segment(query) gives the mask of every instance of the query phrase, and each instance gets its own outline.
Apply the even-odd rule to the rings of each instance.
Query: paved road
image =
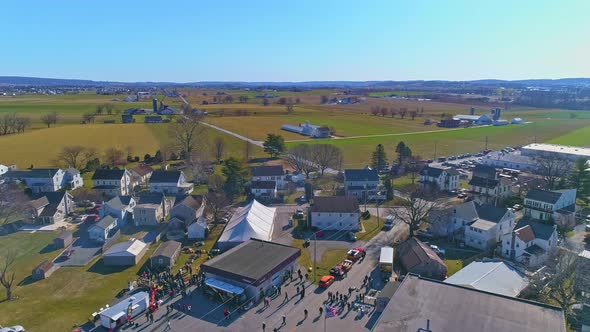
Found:
[[[222,132],[235,137],[244,141],[246,141],[257,146],[262,147],[262,141],[259,141],[253,140],[241,135],[226,129],[204,122],[201,121],[202,124],[215,129]]]

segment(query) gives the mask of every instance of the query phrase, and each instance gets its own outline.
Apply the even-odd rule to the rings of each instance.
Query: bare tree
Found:
[[[96,115],[91,113],[86,113],[88,114],[83,114],[82,119],[83,122],[85,123],[89,123],[94,122],[95,118]]]
[[[64,146],[58,154],[56,158],[56,163],[66,168],[71,167],[78,169],[83,166],[82,164],[84,161],[84,152],[85,148],[82,146]]]
[[[559,179],[567,177],[572,168],[572,163],[566,159],[550,158],[538,158],[536,161],[536,165],[538,170],[538,174],[542,176],[545,181],[550,189],[556,189],[557,184]]]
[[[105,160],[110,167],[115,167],[120,165],[125,164],[124,152],[122,150],[112,147],[105,151]]]
[[[223,137],[219,136],[217,137],[216,137],[213,144],[214,146],[214,152],[216,160],[219,161],[223,159],[224,149],[225,145],[225,141]]]
[[[26,128],[30,126],[31,122],[31,119],[27,117],[17,117],[15,125],[16,132],[19,133],[24,133]]]
[[[28,199],[24,194],[22,190],[17,185],[9,184],[0,184],[0,225],[4,224],[11,220],[11,218],[16,217],[23,214],[26,209],[26,203]]]
[[[201,116],[194,114],[188,114],[182,119],[178,119],[177,122],[172,124],[169,129],[168,135],[181,152],[181,158],[186,159],[192,156],[193,151],[197,150],[197,144],[204,142],[205,128],[200,122]]]
[[[289,103],[288,101],[285,107],[286,107],[286,112],[289,114],[293,113],[294,110],[293,103],[289,101]]]
[[[306,179],[310,173],[317,169],[313,161],[313,152],[312,146],[305,144],[299,144],[287,152],[284,156],[285,161],[292,167],[297,171],[305,174]]]
[[[206,202],[208,211],[212,214],[214,222],[218,221],[220,216],[223,212],[226,207],[231,203],[230,199],[227,196],[223,191],[218,192],[209,192],[206,196]]]
[[[13,300],[12,287],[16,276],[13,270],[16,256],[14,252],[10,251],[4,251],[0,257],[0,284],[5,288],[6,294],[6,300]]]
[[[333,145],[327,144],[319,144],[315,145],[312,145],[312,160],[315,165],[320,170],[322,177],[326,169],[331,168],[339,170],[341,168],[343,160],[342,150]]]
[[[16,130],[15,131],[16,118],[17,118],[16,114],[12,113],[13,114],[6,114],[0,118],[0,135],[6,135],[14,133]]]
[[[423,166],[421,162],[421,157],[419,156],[410,156],[405,159],[405,164],[404,166],[406,171],[410,176],[412,185],[416,184],[415,183],[415,180],[418,176],[419,172],[422,170]]]
[[[409,236],[413,237],[418,229],[422,221],[426,221],[431,211],[438,209],[442,206],[442,201],[438,199],[434,199],[434,195],[428,189],[416,188],[407,199],[402,202],[397,208],[390,209],[390,214],[394,216],[395,218],[400,220],[409,226]]]
[[[211,165],[210,161],[205,156],[201,151],[194,151],[191,157],[186,159],[187,165],[187,176],[193,179],[193,182],[197,184],[205,183],[207,181],[208,171]]]
[[[50,128],[51,125],[55,125],[56,124],[58,119],[58,115],[56,112],[52,112],[44,115],[41,118],[41,122],[45,124],[48,127],[46,128]]]

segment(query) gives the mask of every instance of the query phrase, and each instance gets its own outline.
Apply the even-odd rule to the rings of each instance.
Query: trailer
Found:
[[[391,247],[383,247],[381,249],[379,261],[379,267],[382,272],[390,273],[393,272],[394,256],[394,249]]]

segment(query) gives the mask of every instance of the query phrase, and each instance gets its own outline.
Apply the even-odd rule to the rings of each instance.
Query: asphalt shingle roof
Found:
[[[367,169],[346,169],[344,172],[345,180],[348,181],[356,181],[354,182],[363,181],[379,181],[379,176],[377,170]]]
[[[546,240],[550,239],[555,230],[554,226],[550,225],[531,219],[524,219],[517,223],[517,229],[530,225],[533,231],[536,238],[540,238]]]
[[[468,184],[474,186],[487,188],[491,189],[495,188],[498,184],[500,180],[491,179],[480,177],[473,177],[469,182]]]
[[[476,203],[476,208],[479,218],[496,223],[500,221],[509,210],[505,208],[496,207],[492,205],[477,205]]]
[[[177,183],[179,180],[181,175],[181,171],[173,170],[154,170],[150,178],[150,182],[153,183]]]
[[[96,170],[92,178],[92,180],[118,180],[122,179],[125,173],[125,169],[100,169]]]
[[[5,174],[5,177],[10,178],[53,178],[59,170],[58,168],[40,168],[36,169],[16,171],[10,171]]]
[[[318,196],[313,198],[314,204],[310,207],[311,212],[340,212],[344,213],[353,212],[359,212],[359,207],[358,202],[356,198],[351,196],[338,196],[322,197]]]
[[[284,175],[284,171],[282,166],[278,165],[274,165],[276,166],[260,166],[252,167],[251,170],[252,176],[280,176]]]
[[[166,241],[161,244],[156,250],[152,256],[152,257],[161,256],[167,257],[169,258],[173,257],[176,252],[181,249],[181,244],[180,242],[169,240],[171,241]]]
[[[102,229],[106,229],[107,228],[116,221],[116,219],[108,215],[104,217],[93,226],[98,227]]]
[[[532,189],[527,192],[526,198],[534,200],[553,204],[557,202],[561,196],[563,194],[559,192],[537,189]]]

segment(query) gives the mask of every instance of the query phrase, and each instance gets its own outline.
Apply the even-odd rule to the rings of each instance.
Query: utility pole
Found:
[[[437,151],[437,141],[435,141],[434,144],[434,152],[433,161],[436,161]]]
[[[486,136],[485,139],[485,150],[488,150],[488,136]]]

